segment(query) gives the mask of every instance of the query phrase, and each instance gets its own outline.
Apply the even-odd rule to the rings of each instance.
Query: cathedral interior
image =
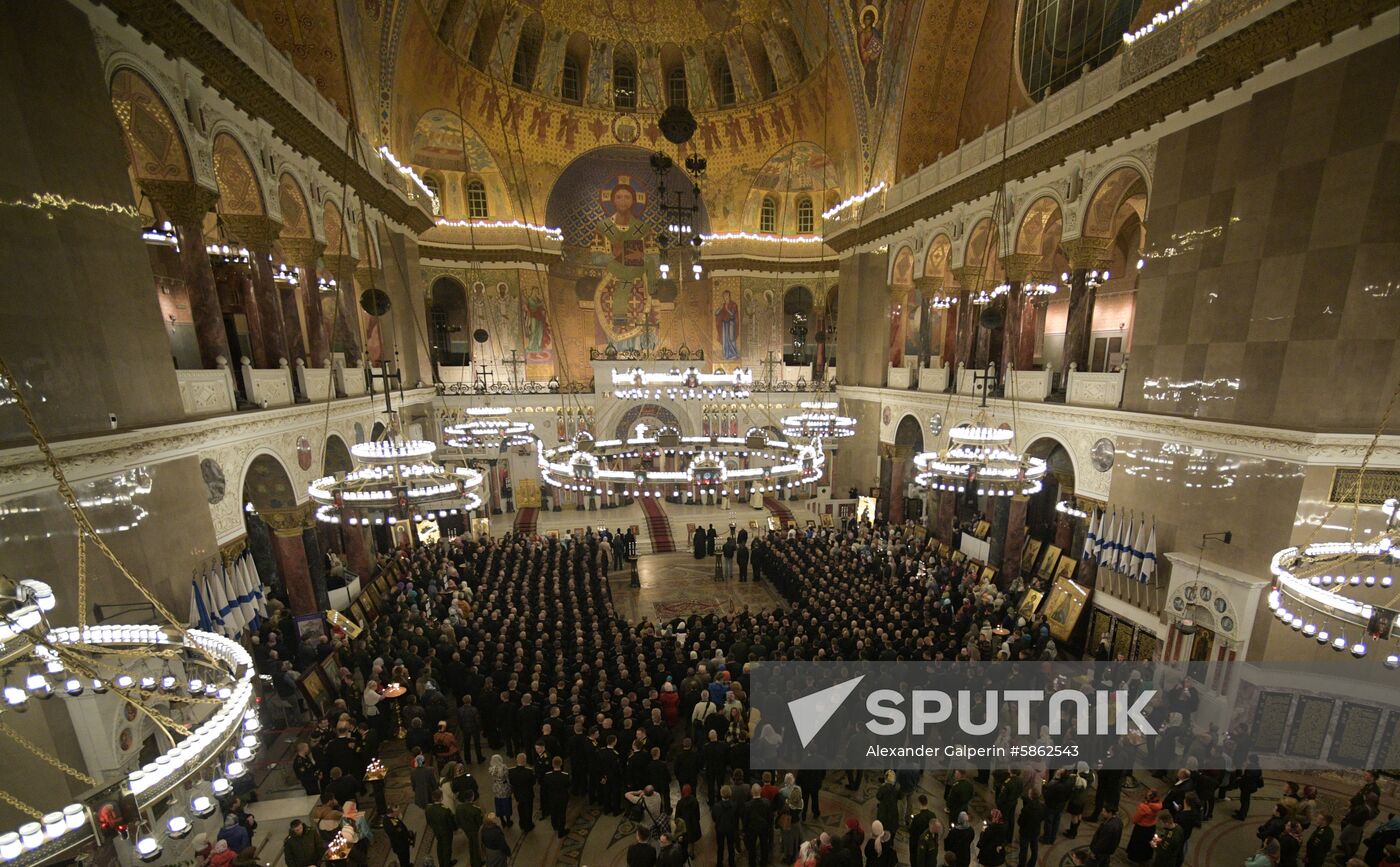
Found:
[[[8,271],[0,317],[0,865],[617,865],[1335,867],[1400,865],[1400,193],[1400,4],[1394,0],[48,0],[0,7],[0,97],[10,121],[0,173],[0,226]],[[773,672],[835,664],[960,666],[984,686],[1033,671],[1042,683],[1157,687],[1147,719],[1098,756],[1041,729],[999,731],[994,758],[923,764],[826,749]],[[814,667],[801,683],[828,689],[845,677]]]

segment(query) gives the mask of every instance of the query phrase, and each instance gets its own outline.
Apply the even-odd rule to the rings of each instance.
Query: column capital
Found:
[[[352,279],[358,263],[356,258],[347,254],[323,253],[321,257],[324,267],[324,276],[340,281]]]
[[[295,266],[310,270],[315,270],[317,261],[325,250],[325,244],[312,238],[284,237],[278,239],[278,244],[285,258]]]
[[[1071,270],[1090,269],[1107,265],[1111,260],[1109,253],[1112,246],[1112,239],[1090,236],[1083,236],[1063,241],[1061,247],[1067,256]]]
[[[910,292],[910,287],[896,284],[890,284],[887,288],[889,299],[891,303],[903,303],[907,298]]]
[[[1041,254],[1031,253],[1014,253],[1001,257],[1000,261],[1003,267],[1008,282],[1024,282],[1033,267],[1041,261]]]
[[[299,536],[303,530],[313,526],[315,502],[309,501],[304,505],[288,508],[272,508],[259,510],[258,515],[276,535],[283,537]]]
[[[202,225],[204,217],[219,198],[219,191],[190,181],[138,178],[137,182],[142,192],[156,202],[174,223]]]
[[[938,294],[943,287],[943,279],[942,275],[925,275],[914,278],[914,286],[924,300],[928,300]]]
[[[970,291],[982,278],[984,273],[984,268],[980,266],[963,266],[963,267],[952,269],[951,273],[961,289]]]
[[[233,235],[252,252],[262,254],[270,254],[273,243],[277,241],[282,227],[281,223],[264,215],[222,215],[223,221]]]

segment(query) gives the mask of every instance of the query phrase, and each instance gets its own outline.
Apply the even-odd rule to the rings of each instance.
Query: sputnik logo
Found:
[[[806,748],[864,678],[864,675],[857,677],[788,702],[788,707],[803,747]]]

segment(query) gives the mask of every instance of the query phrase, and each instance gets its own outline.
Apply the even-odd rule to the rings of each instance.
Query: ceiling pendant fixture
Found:
[[[1270,567],[1276,582],[1268,597],[1268,605],[1278,619],[1300,633],[1361,660],[1371,651],[1367,641],[1389,642],[1397,638],[1397,621],[1400,617],[1395,592],[1395,572],[1400,565],[1400,528],[1398,500],[1391,498],[1381,506],[1388,519],[1385,528],[1365,542],[1355,541],[1314,543],[1286,548],[1275,554]],[[1400,668],[1400,658],[1392,645],[1386,645],[1390,651],[1383,661],[1388,669]]]
[[[837,413],[839,406],[837,401],[805,401],[800,404],[802,412],[781,418],[782,431],[785,436],[811,440],[827,440],[848,438],[855,435],[856,420],[852,417],[842,416]]]
[[[637,367],[622,371],[612,369],[613,395],[623,400],[656,400],[660,399],[685,400],[697,399],[716,400],[744,399],[750,397],[753,380],[752,370],[745,368],[737,368],[730,372],[703,373],[693,366],[685,369],[673,368],[667,372],[649,372]]]
[[[308,495],[319,504],[315,517],[325,522],[355,525],[391,525],[411,517],[414,521],[471,512],[483,504],[476,491],[484,481],[480,471],[464,467],[448,469],[430,460],[437,447],[428,440],[400,440],[392,426],[389,435],[382,440],[357,444],[349,449],[359,465],[356,469],[314,480],[308,487]]]
[[[550,449],[538,443],[537,461],[543,480],[551,486],[585,494],[664,498],[672,494],[693,498],[697,495],[751,496],[818,481],[826,461],[819,442],[804,444],[773,439],[761,428],[751,428],[744,437],[722,436],[683,436],[673,427],[662,427],[653,434],[640,423],[630,439],[596,440],[586,432],[576,434],[571,443]],[[634,468],[639,462],[663,462],[668,459],[684,468],[673,470]],[[726,462],[731,458],[748,465],[731,469]]]
[[[479,407],[466,407],[464,420],[444,426],[445,444],[458,449],[500,451],[518,445],[530,445],[536,437],[534,423],[512,418],[507,407]]]
[[[950,445],[945,449],[920,453],[913,458],[916,469],[915,483],[926,489],[959,493],[972,491],[981,496],[1008,496],[1033,494],[1041,490],[1047,466],[1044,460],[1014,450],[1015,431],[1010,427],[993,427],[988,420],[987,393],[994,375],[990,372],[974,371],[974,390],[980,389],[982,397],[980,410],[972,422],[956,425],[948,431]]]

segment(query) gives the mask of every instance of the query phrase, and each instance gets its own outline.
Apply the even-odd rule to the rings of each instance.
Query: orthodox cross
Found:
[[[774,352],[770,349],[767,353],[767,358],[763,361],[763,365],[766,369],[765,376],[771,390],[773,380],[773,372],[774,368],[780,361],[774,357]]]
[[[489,379],[494,375],[492,370],[484,363],[477,366],[475,381],[474,385],[478,392],[485,392],[489,387]]]
[[[502,362],[511,368],[511,384],[513,389],[518,388],[519,380],[519,366],[523,364],[524,360],[518,357],[517,350],[513,347],[510,351],[510,358]]]
[[[383,359],[379,363],[380,373],[374,373],[371,369],[366,375],[369,382],[371,396],[374,392],[374,380],[383,380],[386,410],[391,416],[393,412],[390,383],[392,381],[401,387],[401,374],[396,370],[391,373],[389,369],[389,362]]]

